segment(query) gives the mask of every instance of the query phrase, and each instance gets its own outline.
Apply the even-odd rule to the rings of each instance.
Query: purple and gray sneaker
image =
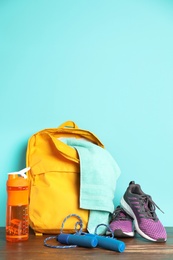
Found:
[[[133,219],[124,211],[122,207],[118,206],[114,211],[112,215],[112,217],[109,226],[110,228],[113,232],[115,237],[132,237],[134,236]],[[108,230],[106,233],[109,234]]]
[[[121,200],[121,205],[124,210],[134,219],[134,223],[136,231],[143,237],[146,239],[157,242],[165,242],[167,239],[167,234],[165,229],[155,213],[156,207],[160,210],[160,208],[155,204],[150,195],[145,194],[142,190],[139,184],[135,184],[135,182],[133,181],[129,183],[129,186]]]

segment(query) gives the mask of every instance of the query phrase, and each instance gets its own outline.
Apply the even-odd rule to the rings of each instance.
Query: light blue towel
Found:
[[[88,225],[88,232],[93,234],[95,229],[98,224],[108,224],[109,218],[109,213],[112,213],[114,210],[114,203],[113,203],[117,180],[120,174],[120,169],[116,162],[107,150],[96,145],[83,139],[69,138],[63,138],[62,142],[63,141],[68,145],[76,149],[78,152],[80,160],[80,208],[82,208],[90,210],[90,213]],[[100,228],[97,230],[101,232],[100,233],[104,232],[105,228]]]

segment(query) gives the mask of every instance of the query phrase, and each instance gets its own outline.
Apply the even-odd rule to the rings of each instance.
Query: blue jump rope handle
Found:
[[[96,236],[96,237],[98,241],[98,247],[100,247],[106,249],[115,251],[122,252],[125,250],[125,244],[124,242],[113,238],[107,237]]]
[[[98,242],[97,238],[93,236],[91,237],[92,236],[79,235],[73,234],[75,235],[69,234],[61,234],[57,236],[57,241],[61,243],[62,244],[72,245],[76,245],[82,247],[86,247],[93,248],[97,246]]]
[[[124,242],[116,239],[114,238],[101,236],[87,233],[83,236],[94,237],[98,240],[98,244],[97,246],[102,248],[114,251],[120,252],[124,252],[125,248],[126,247]]]

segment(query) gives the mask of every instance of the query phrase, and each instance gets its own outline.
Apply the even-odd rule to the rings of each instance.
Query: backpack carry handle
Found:
[[[79,128],[76,124],[75,122],[71,121],[67,121],[65,122],[58,127],[59,128],[73,128],[78,129]]]
[[[77,163],[79,163],[79,159],[77,153],[75,149],[67,145],[58,139],[53,136],[54,135],[48,134],[49,138],[49,139],[51,143],[61,155],[68,159],[69,160],[73,161]]]

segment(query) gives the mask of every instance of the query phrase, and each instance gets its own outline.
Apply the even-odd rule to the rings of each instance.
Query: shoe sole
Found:
[[[129,205],[128,205],[124,199],[123,197],[121,200],[121,205],[128,215],[129,214],[134,220],[134,225],[136,230],[140,235],[146,239],[150,240],[151,241],[164,242],[167,240],[162,239],[156,240],[146,235],[139,227],[137,219],[133,211]]]
[[[114,229],[114,237],[134,237],[134,232],[133,231],[131,232],[124,232],[120,229],[116,229],[115,231]],[[111,235],[112,233],[108,231],[107,230],[106,235]]]

